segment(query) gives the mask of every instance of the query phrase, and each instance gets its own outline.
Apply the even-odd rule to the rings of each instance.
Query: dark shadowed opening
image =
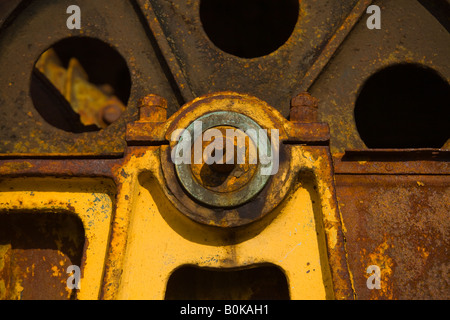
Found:
[[[365,82],[355,103],[354,115],[357,128],[361,138],[368,148],[441,148],[450,137],[450,85],[437,72],[432,69],[413,64],[398,64],[384,69],[374,74]]]
[[[253,58],[267,55],[275,51],[286,42],[292,33],[297,22],[299,13],[299,0],[201,0],[200,5],[200,18],[204,29],[210,40],[220,49],[226,52],[242,58]]]
[[[278,267],[271,265],[263,265],[254,268],[238,270],[216,269],[208,269],[191,266],[183,266],[173,272],[168,281],[165,298],[167,300],[182,300],[187,299],[204,300],[290,300],[287,280],[284,274]]]
[[[0,289],[0,299],[43,300],[55,300],[76,299],[76,289],[68,289],[67,280],[71,274],[66,272],[69,265],[76,265],[81,267],[85,241],[85,234],[83,224],[77,215],[69,213],[19,212],[13,212],[7,213],[0,213],[0,261],[2,266],[0,270],[0,280],[3,280],[3,285]]]
[[[87,75],[89,84],[94,86],[107,96],[115,96],[126,107],[130,95],[131,85],[131,77],[126,61],[113,47],[98,39],[86,37],[69,37],[58,42],[48,49],[53,49],[60,61],[63,68],[68,70],[70,58],[75,58]],[[30,87],[31,98],[36,109],[45,121],[57,128],[70,132],[78,132],[99,131],[102,127],[94,124],[86,125],[81,122],[79,113],[72,108],[72,104],[66,99],[63,92],[55,86],[51,79],[34,67]],[[78,96],[74,98],[83,101],[95,101],[91,91],[86,88],[78,91]],[[107,125],[116,120],[122,112],[110,108]],[[65,75],[53,77],[60,82],[65,82]],[[110,105],[96,103],[105,109]],[[74,93],[75,85],[69,85]],[[56,74],[56,68],[51,68],[52,72]]]

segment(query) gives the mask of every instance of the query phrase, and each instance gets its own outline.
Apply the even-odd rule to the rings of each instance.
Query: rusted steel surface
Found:
[[[449,228],[448,217],[450,210],[450,175],[396,175],[352,175],[336,174],[337,194],[344,225],[346,242],[349,258],[349,266],[354,282],[355,291],[357,299],[449,299],[449,286],[448,263],[450,256],[448,251],[450,239],[448,233]],[[371,265],[377,265],[381,271],[381,289],[369,290],[366,283],[369,274],[365,271]]]
[[[401,64],[424,66],[436,71],[448,84],[450,77],[450,67],[448,63],[450,55],[450,48],[447,44],[450,40],[450,35],[440,22],[423,7],[418,1],[401,0],[399,1],[372,1],[381,8],[382,16],[382,25],[381,30],[369,30],[366,25],[368,15],[364,15],[356,24],[339,49],[318,76],[308,91],[320,101],[319,108],[319,120],[328,123],[330,127],[332,153],[342,153],[346,150],[353,149],[363,150],[368,149],[358,132],[354,116],[354,110],[357,99],[366,82],[372,75],[386,67]],[[430,111],[439,106],[447,106],[448,102],[435,102],[433,95],[433,89],[420,109],[425,111],[421,116],[422,124],[429,122],[436,123],[442,119],[427,118],[426,110]],[[384,123],[393,119],[395,113],[394,106],[392,110],[385,110],[383,119],[377,119],[374,125],[381,131]],[[408,106],[392,127],[407,123],[408,112],[417,113],[417,109],[411,110]],[[393,99],[396,99],[395,92],[402,88],[401,82],[392,84]],[[374,94],[381,99],[386,96],[388,90],[381,88]],[[430,132],[424,132],[419,125],[415,132],[419,135],[428,136],[434,129],[432,125]],[[404,89],[405,98],[399,99],[399,106],[410,96],[415,94]],[[374,135],[387,135],[389,131],[385,130],[377,133],[375,128]],[[380,102],[380,110],[385,103]],[[442,114],[441,118],[450,118]],[[396,135],[392,135],[392,140],[396,139]],[[426,89],[426,84],[421,87]],[[429,109],[432,104],[434,108]]]
[[[6,24],[6,21],[10,15],[11,15],[14,10],[17,10],[18,6],[20,5],[22,1],[20,0],[10,0],[6,1],[2,1],[0,5],[0,28]]]
[[[140,18],[141,13],[133,6],[133,2],[120,0],[108,1],[84,1],[80,4],[83,8],[83,29],[69,32],[66,26],[66,14],[67,4],[60,1],[45,3],[38,1],[24,2],[1,30],[0,39],[0,63],[4,76],[0,80],[0,116],[3,120],[0,126],[0,153],[33,153],[48,154],[93,153],[106,155],[124,151],[126,144],[124,140],[126,123],[138,118],[137,104],[139,98],[150,92],[162,95],[168,100],[168,113],[172,113],[180,106],[167,77],[172,77],[164,71],[160,64],[159,49],[148,39],[147,26],[142,24]],[[78,36],[99,39],[116,50],[125,59],[131,78],[131,91],[126,110],[119,119],[101,131],[83,132],[76,135],[62,131],[48,124],[35,109],[30,94],[30,83],[34,64],[45,50],[59,41],[68,38],[73,39]],[[112,74],[111,78],[117,77],[117,74]],[[111,65],[110,70],[115,70]]]
[[[272,220],[277,212],[273,210],[290,191],[290,185],[295,182],[300,170],[304,170],[304,164],[296,160],[290,160],[289,155],[294,150],[298,154],[300,145],[304,143],[303,126],[310,126],[314,123],[288,122],[278,112],[261,101],[252,97],[226,92],[207,96],[188,104],[181,110],[163,123],[164,115],[159,116],[160,111],[164,113],[166,108],[157,107],[165,102],[154,95],[144,99],[140,120],[134,123],[158,124],[167,142],[173,129],[184,126],[203,113],[210,113],[214,108],[231,112],[243,112],[255,118],[267,128],[280,128],[280,170],[270,181],[269,185],[257,197],[247,204],[227,213],[224,209],[213,210],[193,201],[178,184],[176,175],[167,176],[167,169],[172,166],[169,154],[170,144],[156,146],[129,146],[123,156],[116,155],[106,159],[100,155],[87,159],[83,155],[73,156],[56,155],[52,157],[44,155],[24,155],[20,157],[12,155],[4,155],[0,162],[0,175],[5,178],[20,177],[105,177],[112,178],[117,189],[118,199],[117,207],[122,209],[116,212],[112,228],[108,259],[105,268],[105,283],[102,298],[111,298],[120,283],[121,260],[125,251],[129,214],[126,205],[133,195],[130,183],[136,174],[131,163],[153,151],[157,160],[160,156],[160,165],[153,163],[155,172],[165,197],[169,199],[183,212],[200,214],[207,209],[210,219],[200,222],[227,227],[237,226],[261,219],[259,226],[253,226],[258,233]],[[327,141],[320,130],[307,142],[311,145],[302,147],[314,164],[304,172],[317,177],[304,180],[317,185],[317,203],[321,203],[336,214],[323,217],[325,232],[330,233],[326,241],[327,252],[333,281],[334,297],[352,299],[353,294],[347,269],[343,238],[334,194],[331,156],[326,145],[321,145]],[[152,142],[151,130],[139,133],[145,145],[145,138]],[[245,236],[245,229],[235,231],[238,238]],[[152,108],[154,104],[157,117],[153,118],[151,110],[146,111],[146,107]],[[236,219],[230,219],[230,213],[235,210],[238,214]],[[130,124],[129,131],[139,129]],[[261,215],[272,214],[262,221]],[[248,108],[242,108],[242,103],[248,103]],[[164,171],[165,176],[161,173],[156,174],[160,170]],[[321,214],[316,212],[318,220]],[[317,144],[318,137],[322,142]],[[140,180],[146,179],[143,174]]]
[[[185,102],[194,97],[217,91],[229,90],[248,93],[258,97],[275,107],[287,118],[289,111],[289,100],[297,93],[302,91],[299,87],[300,81],[321,53],[322,49],[335,33],[348,32],[344,29],[338,29],[359,1],[299,1],[299,17],[291,36],[280,48],[270,54],[252,59],[248,59],[226,53],[216,47],[206,35],[202,27],[199,14],[200,0],[186,2],[137,0],[139,5],[155,33],[155,37],[163,52],[184,96]],[[270,94],[275,87],[282,88],[277,95]],[[236,6],[237,13],[243,8]]]
[[[363,0],[357,2],[350,13],[336,32],[329,40],[321,52],[320,55],[314,63],[308,70],[301,81],[298,91],[308,91],[311,86],[323,70],[334,54],[359,20],[365,12],[370,4],[374,2],[373,0]]]
[[[338,174],[360,174],[401,175],[408,174],[412,175],[417,174],[432,174],[437,175],[441,174],[446,175],[450,173],[450,151],[446,150],[430,149],[379,149],[375,150],[349,150],[342,154],[335,154],[334,160],[335,172]]]
[[[238,243],[240,238],[246,234],[243,227],[247,224],[255,220],[259,222],[259,226],[253,226],[259,229],[265,225],[266,221],[273,219],[273,209],[285,196],[289,190],[289,186],[295,179],[302,167],[298,157],[289,159],[289,155],[296,145],[311,144],[303,149],[312,155],[310,161],[315,161],[314,170],[318,180],[318,193],[324,196],[320,201],[326,201],[328,210],[338,210],[333,185],[333,173],[331,169],[331,156],[326,145],[328,134],[326,125],[314,123],[289,122],[262,101],[245,95],[241,95],[230,92],[222,92],[205,96],[188,103],[168,120],[166,124],[158,124],[160,129],[165,128],[165,140],[170,142],[170,146],[161,146],[161,160],[164,177],[163,190],[166,197],[184,214],[196,221],[213,226],[225,228],[241,226],[233,232],[233,236],[229,236],[225,230],[215,229],[215,233],[223,235],[224,239],[235,239]],[[267,186],[250,202],[233,209],[220,208],[214,210],[195,202],[177,182],[177,177],[170,160],[170,147],[176,143],[170,139],[174,129],[187,127],[195,119],[203,114],[212,114],[216,111],[239,112],[258,120],[266,128],[275,128],[280,129],[280,139],[283,144],[280,145],[280,169]],[[333,288],[336,299],[352,299],[353,295],[347,268],[343,237],[338,216],[324,217],[326,230],[337,230],[327,238],[328,257],[333,279]],[[133,130],[133,137],[140,136],[141,144],[145,145],[145,135],[150,142],[154,139],[150,131],[146,131],[144,124],[152,125],[150,119],[140,120],[129,126],[129,132]],[[312,125],[323,129],[318,131],[311,131],[309,138],[305,138],[305,134]],[[114,275],[113,271],[107,281],[114,287]],[[185,237],[190,238],[189,232],[183,229],[178,229]],[[134,126],[141,121],[141,127]],[[112,297],[110,292],[105,297]],[[242,104],[249,104],[245,108]]]
[[[0,175],[8,177],[33,176],[51,176],[51,175],[72,177],[76,176],[95,177],[105,177],[114,178],[114,168],[119,168],[123,162],[123,159],[92,159],[90,160],[83,157],[83,159],[68,159],[62,155],[60,160],[55,160],[56,156],[54,156],[52,160],[45,157],[41,159],[4,159],[2,160],[0,156]]]
[[[423,1],[350,0],[286,1],[299,14],[291,32],[277,49],[263,48],[264,54],[251,56],[238,48],[221,49],[201,17],[201,1],[131,0],[81,0],[83,29],[69,31],[65,28],[67,4],[62,1],[11,1],[0,3],[0,157],[0,185],[9,178],[40,177],[110,179],[114,185],[116,198],[100,299],[118,298],[128,242],[129,223],[135,208],[128,205],[139,198],[136,190],[150,189],[158,195],[155,205],[169,212],[176,211],[211,230],[228,245],[235,245],[264,230],[284,208],[283,202],[295,191],[290,187],[298,182],[309,191],[316,216],[325,208],[331,213],[323,218],[327,256],[334,287],[326,297],[344,299],[450,299],[448,269],[450,182],[450,133],[445,127],[448,111],[433,113],[436,108],[448,105],[450,70],[449,32],[445,14],[432,11],[445,5]],[[187,127],[200,116],[215,112],[239,113],[259,123],[265,129],[280,129],[279,173],[270,179],[244,204],[233,202],[219,208],[195,198],[170,159],[175,143],[170,137],[174,130]],[[30,298],[73,299],[77,296],[65,288],[65,267],[82,262],[87,244],[77,221],[66,216],[52,220],[34,212],[30,221],[22,211],[14,217],[0,211],[0,299]],[[69,102],[34,69],[41,54],[61,41],[96,38],[123,58],[130,77],[130,91],[121,108],[111,104],[95,115],[102,129],[85,126],[79,114],[71,109]],[[357,103],[373,75],[399,65],[430,73],[440,78],[442,84],[431,86],[424,100],[418,119],[431,124],[426,131],[409,125],[405,118],[418,110],[408,105],[396,113],[380,107],[400,105],[405,100],[394,96],[405,86],[375,90],[369,100],[389,95],[389,101],[376,100],[385,117],[362,126],[357,120]],[[211,192],[229,194],[247,188],[258,170],[248,165],[208,165],[202,164],[189,167],[194,182]],[[372,3],[382,9],[382,30],[368,30],[364,11]],[[366,283],[370,264],[381,268],[381,289],[369,290]],[[127,77],[105,62],[101,74],[116,84]],[[409,141],[400,149],[398,131],[414,133],[424,145],[415,148]],[[164,216],[183,238],[203,242],[182,228],[193,225],[184,222],[174,223],[165,212]],[[380,147],[364,138],[369,126],[374,130],[373,136],[385,135],[385,145]],[[435,127],[443,127],[438,145],[428,146],[424,136],[431,135]],[[228,9],[238,18],[245,9],[238,1],[228,1]],[[72,125],[59,127],[55,124],[68,117]],[[56,225],[69,219],[70,230]],[[392,122],[397,131],[385,126],[385,119]],[[248,235],[243,231],[246,225],[252,226]],[[29,288],[22,297],[20,286]],[[42,116],[41,107],[52,120]],[[32,225],[40,225],[43,229],[34,230]],[[69,244],[77,250],[67,250]]]
[[[448,267],[449,255],[448,216],[450,212],[450,156],[447,151],[429,150],[374,150],[362,152],[348,152],[336,162],[336,190],[344,226],[349,265],[357,299],[449,299]],[[381,271],[381,289],[368,290],[366,282],[369,275],[366,271],[370,265],[377,265]]]
[[[312,94],[320,100],[319,120],[328,123],[331,129],[333,154],[351,148],[366,148],[357,133],[353,118],[354,101],[365,80],[381,68],[400,62],[416,63],[431,67],[448,79],[447,58],[449,54],[447,47],[448,34],[439,22],[419,3],[374,1],[328,1],[300,2],[298,21],[290,37],[285,44],[271,54],[252,59],[248,59],[225,53],[212,44],[205,33],[199,15],[199,0],[185,3],[150,1],[117,1],[109,3],[105,12],[102,1],[83,3],[83,7],[92,14],[83,17],[84,27],[82,31],[72,30],[69,37],[82,36],[97,38],[114,47],[126,59],[132,80],[131,94],[124,115],[100,132],[85,132],[77,136],[61,132],[46,123],[34,109],[28,93],[32,66],[42,52],[57,41],[68,37],[64,30],[55,26],[65,24],[64,15],[52,14],[66,9],[57,2],[45,7],[37,2],[23,2],[5,24],[0,37],[10,50],[3,50],[0,62],[11,76],[1,86],[2,105],[17,105],[15,113],[3,109],[1,117],[12,120],[0,128],[2,143],[0,151],[15,153],[85,153],[95,152],[105,154],[124,151],[125,122],[137,119],[138,99],[150,91],[168,98],[168,115],[173,114],[182,104],[208,92],[227,90],[250,93],[268,102],[287,117],[289,113],[289,100],[296,93],[310,88]],[[367,30],[364,9],[372,2],[383,9],[383,30]],[[132,21],[123,28],[113,28],[113,22]],[[33,15],[33,25],[23,22]],[[22,56],[12,56],[14,52],[27,52]],[[19,30],[22,38],[10,36]],[[48,15],[60,17],[48,22]],[[96,146],[84,142],[96,139]],[[104,17],[102,22],[97,21],[99,16]]]

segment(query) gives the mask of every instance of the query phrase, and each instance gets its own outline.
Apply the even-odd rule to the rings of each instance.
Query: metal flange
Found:
[[[168,146],[162,144],[160,152],[165,194],[180,212],[196,222],[218,227],[236,227],[243,226],[261,219],[273,210],[282,200],[290,189],[285,181],[290,179],[290,148],[282,143],[289,139],[286,130],[287,120],[276,110],[263,101],[248,95],[231,92],[220,92],[200,97],[186,104],[166,122],[164,140],[169,142]],[[266,159],[259,157],[256,163],[249,164],[247,159],[244,164],[236,163],[236,165],[195,163],[187,164],[174,163],[172,155],[177,152],[183,131],[189,143],[187,148],[192,153],[192,145],[200,139],[202,151],[214,140],[202,139],[202,135],[213,129],[226,133],[227,129],[232,129],[246,138],[246,150],[252,144],[257,151],[262,143],[279,156],[278,168]],[[200,137],[194,135],[195,121],[201,121],[202,125]],[[279,145],[272,145],[273,128],[279,135]],[[263,138],[254,136],[251,132],[257,132],[262,129],[268,135]],[[217,138],[228,140],[225,133]],[[227,159],[229,151],[226,147],[225,154]],[[245,157],[250,157],[246,152]]]

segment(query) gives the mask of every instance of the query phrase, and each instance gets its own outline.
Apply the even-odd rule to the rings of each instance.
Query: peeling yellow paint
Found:
[[[21,296],[21,292],[22,293],[24,289],[21,284],[22,284],[22,281],[18,280],[15,284],[14,291],[13,289],[14,294],[11,298],[11,300],[20,300]]]
[[[427,252],[425,247],[420,247],[420,246],[417,248],[419,252],[424,259],[427,259],[429,255],[429,252]]]
[[[164,195],[160,185],[161,173],[151,164],[158,163],[158,153],[148,152],[140,158],[131,158],[124,169],[128,176],[123,181],[122,192],[127,195],[127,200],[118,196],[118,215],[122,216],[119,210],[128,213],[130,221],[128,226],[122,274],[117,299],[164,299],[166,282],[174,270],[183,265],[196,265],[200,267],[222,269],[250,267],[262,263],[270,263],[280,267],[284,272],[288,280],[291,299],[324,299],[334,295],[329,290],[332,286],[331,277],[327,268],[325,239],[320,240],[316,233],[323,235],[322,226],[317,226],[310,190],[314,187],[300,184],[293,188],[295,192],[273,213],[274,219],[260,232],[231,244],[223,240],[227,231],[222,231],[194,222],[178,211]],[[316,203],[324,212],[331,209],[326,200],[330,193],[322,181],[319,188],[324,191],[322,203]],[[332,243],[336,243],[337,231],[331,225],[327,231]],[[309,157],[308,166],[313,167],[313,158]],[[286,232],[286,225],[294,226],[290,232]],[[153,172],[144,175],[139,172]],[[140,180],[142,185],[134,182]],[[246,230],[252,232],[252,227]],[[323,159],[314,159],[319,162]]]
[[[57,266],[53,266],[51,269],[53,272],[52,276],[55,277],[60,277],[61,275],[61,273],[58,267]]]
[[[48,178],[16,178],[12,179],[5,179],[0,187],[0,211],[9,214],[26,211],[33,212],[41,212],[51,214],[57,214],[65,212],[71,212],[79,216],[83,224],[88,245],[84,253],[85,259],[81,269],[81,276],[82,288],[77,294],[77,299],[98,299],[100,291],[103,269],[104,264],[110,231],[110,225],[113,203],[111,196],[114,190],[109,180],[99,179],[77,178],[68,179]],[[65,278],[65,274],[56,266],[52,266],[53,276]],[[15,292],[20,292],[25,289],[17,281]],[[62,243],[59,239],[58,248],[62,247]],[[45,255],[41,260],[46,261]],[[30,272],[34,272],[33,265]]]

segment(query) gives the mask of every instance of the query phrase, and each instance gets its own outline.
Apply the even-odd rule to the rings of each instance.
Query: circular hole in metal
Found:
[[[368,148],[441,148],[450,137],[450,84],[434,70],[430,68],[415,64],[399,64],[385,68],[371,76],[364,84],[355,103],[354,115],[357,129],[361,138]]]
[[[101,130],[120,118],[125,109],[130,95],[131,85],[131,77],[126,61],[113,47],[98,39],[86,37],[72,37],[61,40],[41,54],[34,67],[30,85],[30,93],[34,106],[44,120],[53,126],[62,130],[76,133]]]
[[[200,5],[200,17],[204,30],[209,38],[219,49],[236,56],[244,58],[253,58],[267,55],[275,51],[285,43],[291,35],[297,22],[299,13],[299,0],[201,0]]]

